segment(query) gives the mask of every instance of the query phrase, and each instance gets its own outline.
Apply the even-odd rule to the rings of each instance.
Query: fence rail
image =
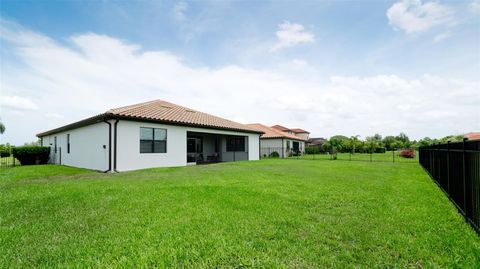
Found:
[[[10,156],[0,157],[0,168],[6,168],[18,166],[20,165],[20,162],[17,160],[11,155]]]
[[[466,141],[453,143],[439,144],[419,148],[419,161],[422,166],[456,206],[459,211],[480,235],[480,140],[474,141]]]
[[[396,149],[392,151],[387,151],[384,153],[357,153],[348,152],[344,153],[328,152],[314,152],[296,151],[289,149],[278,147],[262,147],[260,150],[260,156],[262,159],[271,158],[287,158],[292,159],[315,160],[333,160],[356,161],[379,162],[391,162],[395,163],[399,162],[404,163],[418,163],[418,152],[414,151],[407,157],[401,155],[405,151],[401,149]]]

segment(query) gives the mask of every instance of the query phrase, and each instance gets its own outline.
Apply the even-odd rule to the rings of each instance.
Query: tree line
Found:
[[[462,135],[451,135],[438,139],[434,139],[427,137],[417,140],[411,140],[404,132],[396,136],[387,136],[383,137],[379,134],[375,134],[372,136],[368,136],[362,140],[359,135],[349,137],[342,135],[334,135],[324,142],[322,150],[326,151],[330,151],[334,150],[340,152],[380,153],[397,149],[411,149],[409,148],[417,149],[421,146],[426,146],[441,143],[447,143],[448,141],[455,142],[462,141],[464,136]]]

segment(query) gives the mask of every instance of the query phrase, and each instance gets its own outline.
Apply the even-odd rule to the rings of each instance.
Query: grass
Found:
[[[384,162],[407,163],[418,163],[418,151],[414,158],[406,158],[399,156],[400,151],[391,152],[393,151],[388,151],[385,153],[375,153],[371,154],[365,153],[357,153],[353,154],[347,153],[337,153],[337,160],[352,161],[361,161]],[[296,159],[317,160],[331,160],[332,155],[326,154],[304,154],[300,156],[292,156],[288,158]]]
[[[255,162],[242,162],[190,167],[150,169],[116,174],[102,174],[86,170],[52,165],[19,167],[0,170],[0,268],[29,267],[179,267],[190,268],[220,267],[381,268],[478,268],[480,263],[480,239],[465,222],[445,196],[417,164],[327,161],[319,162],[300,160],[263,160]]]

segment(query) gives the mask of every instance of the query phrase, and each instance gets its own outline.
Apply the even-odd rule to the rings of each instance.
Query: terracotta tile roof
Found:
[[[285,132],[288,131],[290,131],[290,129],[280,125],[276,125],[269,127],[271,128]]]
[[[195,110],[161,100],[156,100],[148,102],[142,103],[123,107],[112,109],[106,112],[115,115],[125,117],[151,120],[155,120],[180,124],[192,125],[202,127],[206,127],[253,132],[259,132],[256,130],[251,128],[246,125]]]
[[[306,141],[306,140],[300,137],[290,134],[281,131],[272,127],[269,127],[262,124],[256,123],[252,124],[247,124],[248,126],[264,133],[260,138],[263,139],[284,138],[296,140],[301,141]]]
[[[321,145],[325,143],[326,141],[326,139],[324,138],[309,138],[307,142],[312,145]]]
[[[469,140],[480,140],[480,132],[471,132],[466,134],[465,133],[464,138],[467,138]]]
[[[309,133],[309,132],[299,128],[294,128],[290,130],[293,132],[296,133]]]
[[[128,119],[142,121],[150,121],[170,124],[208,128],[213,129],[221,129],[235,131],[240,131],[254,133],[264,133],[246,125],[198,111],[171,103],[161,100],[155,100],[118,108],[111,109],[104,113],[90,118],[38,134],[36,135],[39,137],[88,125],[93,123],[100,122],[106,119]]]

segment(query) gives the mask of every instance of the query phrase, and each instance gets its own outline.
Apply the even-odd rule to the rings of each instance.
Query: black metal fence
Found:
[[[18,166],[20,165],[20,162],[17,160],[10,154],[11,155],[7,156],[0,157],[0,168],[6,168]]]
[[[423,147],[419,148],[419,161],[421,165],[430,175],[456,206],[460,212],[480,235],[480,140],[475,141],[469,141],[441,144]]]
[[[356,161],[378,162],[409,163],[418,163],[418,152],[413,150],[397,149],[383,153],[357,153],[350,152],[342,153],[333,151],[329,152],[312,152],[290,149],[278,147],[262,147],[260,150],[260,155],[261,159],[274,158],[283,158],[309,160],[333,160]]]

